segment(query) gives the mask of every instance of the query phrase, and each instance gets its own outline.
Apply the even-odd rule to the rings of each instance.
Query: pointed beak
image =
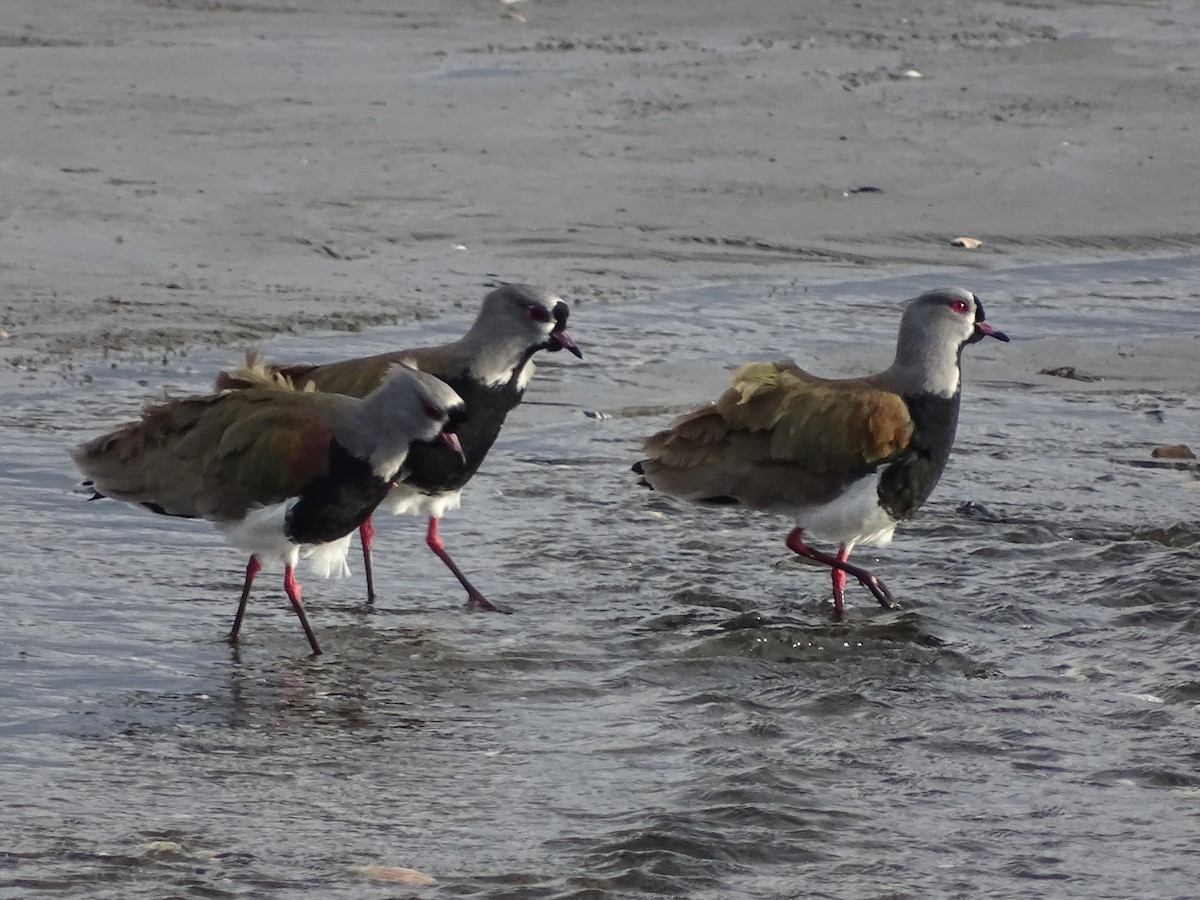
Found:
[[[1009,337],[1004,333],[994,328],[986,322],[986,315],[981,301],[975,296],[976,310],[975,314],[974,331],[966,343],[976,343],[989,336],[1004,342],[1010,342]]]
[[[460,460],[465,463],[465,455],[458,437],[455,433],[447,431],[442,431],[439,436],[440,441],[450,448],[456,454]]]
[[[549,336],[547,349],[551,352],[555,352],[565,349],[569,351],[578,358],[582,359],[583,354],[569,334],[565,329],[552,331]]]
[[[994,328],[985,321],[981,320],[975,323],[974,341],[982,340],[984,336],[989,336],[1003,342],[1010,342],[1010,338],[1005,333]]]
[[[564,301],[559,300],[555,303],[552,313],[556,323],[547,340],[546,347],[549,352],[556,352],[566,348],[578,358],[582,359],[582,353],[565,329],[569,315],[569,308]]]

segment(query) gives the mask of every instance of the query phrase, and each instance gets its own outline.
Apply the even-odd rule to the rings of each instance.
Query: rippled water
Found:
[[[96,370],[91,380],[7,396],[0,481],[5,498],[4,626],[0,633],[0,896],[118,897],[1097,897],[1194,897],[1200,878],[1200,653],[1200,530],[1194,472],[1133,467],[1158,443],[1200,442],[1197,258],[831,284],[724,287],[617,306],[576,302],[571,327],[588,358],[546,360],[529,398],[442,531],[451,550],[488,596],[517,609],[512,617],[464,614],[459,587],[423,543],[423,523],[406,517],[380,522],[377,609],[362,607],[362,580],[306,581],[306,598],[326,655],[312,659],[275,575],[260,577],[239,652],[224,644],[244,561],[203,524],[168,521],[75,496],[67,447],[125,418],[161,383],[198,389],[229,356],[210,353],[153,367]],[[634,487],[638,439],[722,386],[728,363],[790,354],[821,371],[848,375],[863,356],[882,363],[895,334],[895,301],[945,282],[966,281],[1014,343],[968,347],[963,421],[951,466],[924,513],[869,563],[882,574],[905,609],[887,613],[855,586],[845,624],[828,622],[828,576],[789,557],[783,519],[687,508]],[[461,319],[354,335],[292,337],[267,346],[270,356],[331,358],[444,339],[464,329]],[[383,882],[370,866],[411,866],[437,879],[428,887]],[[1088,383],[1036,374],[1062,362],[1105,379]]]

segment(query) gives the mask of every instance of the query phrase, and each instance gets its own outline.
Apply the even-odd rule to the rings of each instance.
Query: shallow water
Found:
[[[442,529],[450,550],[488,596],[517,610],[512,617],[464,614],[459,587],[423,544],[423,523],[409,517],[380,521],[377,608],[362,607],[362,579],[305,582],[310,616],[327,652],[313,659],[274,574],[261,576],[238,652],[223,644],[244,563],[205,525],[161,519],[76,496],[66,448],[124,419],[161,384],[197,390],[229,356],[207,353],[154,366],[98,369],[82,382],[7,396],[0,484],[6,499],[5,625],[0,635],[0,897],[866,897],[1192,897],[1200,880],[1200,661],[1200,520],[1193,472],[1132,467],[1157,443],[1200,442],[1196,316],[1199,259],[1040,268],[949,278],[942,274],[804,287],[727,286],[635,304],[574,303],[571,328],[587,359],[546,358],[525,404]],[[887,549],[857,555],[882,574],[905,609],[888,613],[855,587],[845,624],[828,621],[828,576],[788,558],[782,519],[684,507],[634,487],[638,439],[720,388],[734,361],[790,355],[820,371],[848,375],[863,356],[882,363],[894,336],[896,300],[957,280],[981,293],[991,321],[1015,339],[967,348],[965,400],[956,453],[932,500]],[[462,317],[400,328],[280,339],[265,348],[275,358],[332,358],[451,338],[465,327]],[[411,866],[437,879],[427,888],[378,881],[361,866]],[[1087,383],[1037,375],[1060,359],[1105,379]]]

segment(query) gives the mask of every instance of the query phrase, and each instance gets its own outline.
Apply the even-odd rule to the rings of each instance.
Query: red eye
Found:
[[[967,301],[960,299],[955,299],[949,303],[950,308],[954,311],[961,314],[966,314],[970,309],[970,305]]]
[[[528,307],[528,313],[531,318],[539,322],[545,323],[551,321],[551,313],[543,307],[535,305]]]

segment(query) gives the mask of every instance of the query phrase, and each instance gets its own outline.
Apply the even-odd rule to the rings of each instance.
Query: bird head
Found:
[[[438,378],[401,364],[391,367],[384,379],[362,402],[362,412],[357,425],[358,443],[370,446],[369,459],[380,476],[390,479],[399,468],[410,449],[418,443],[444,444],[461,459],[464,453],[455,430],[464,417],[464,402],[456,392]]]
[[[1009,342],[1008,336],[990,325],[986,320],[983,306],[974,293],[961,288],[944,288],[928,291],[909,303],[901,322],[901,340],[925,352],[935,352],[940,347],[959,347],[964,344],[978,342],[989,336],[1004,342]]]
[[[566,330],[570,307],[559,296],[543,289],[526,284],[507,284],[489,293],[484,301],[478,323],[486,325],[491,340],[519,340],[525,349],[534,351],[543,349],[553,352],[565,349],[582,359],[582,353]]]
[[[430,375],[412,370],[417,377],[414,381],[414,406],[419,406],[419,411],[413,411],[413,419],[420,423],[413,433],[412,443],[440,443],[449,448],[460,460],[465,462],[464,452],[457,434],[457,428],[465,418],[465,404],[457,393],[442,381]]]
[[[909,302],[902,315],[897,343],[896,360],[893,369],[906,383],[909,390],[930,392],[943,396],[952,396],[959,389],[959,357],[964,346],[991,337],[1004,342],[1009,342],[1008,336],[990,325],[986,320],[982,304],[972,292],[961,288],[942,288],[926,292]]]

